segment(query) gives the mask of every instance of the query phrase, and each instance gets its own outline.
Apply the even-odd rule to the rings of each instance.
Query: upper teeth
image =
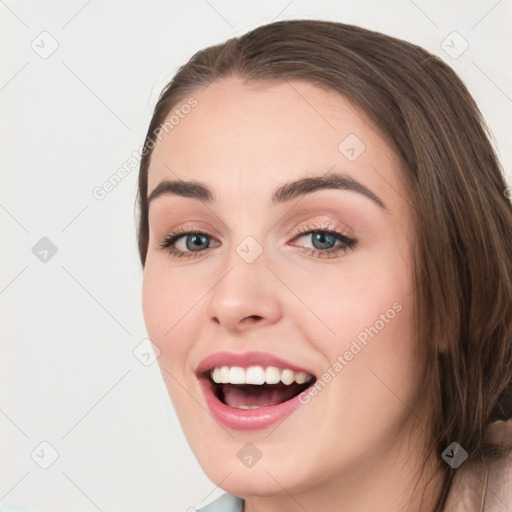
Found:
[[[252,366],[245,369],[241,367],[235,367],[221,366],[214,369],[211,373],[211,377],[215,383],[246,384],[262,385],[263,384],[276,384],[281,381],[284,385],[289,385],[294,382],[302,384],[314,378],[313,376],[303,372],[295,372],[289,369],[281,369],[270,366],[265,368],[261,366]]]

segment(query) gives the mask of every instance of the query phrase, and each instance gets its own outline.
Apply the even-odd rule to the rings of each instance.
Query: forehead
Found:
[[[332,170],[349,174],[361,181],[371,182],[380,181],[376,186],[382,189],[387,181],[392,187],[400,187],[397,172],[399,162],[391,148],[386,144],[377,131],[351,104],[345,97],[335,91],[321,87],[304,80],[288,80],[283,82],[262,84],[244,83],[239,78],[227,78],[215,82],[206,88],[195,90],[172,109],[167,118],[173,116],[168,133],[163,132],[153,151],[148,179],[148,194],[164,179],[175,178],[192,179],[210,183],[213,189],[230,188],[231,192],[240,191],[243,184],[254,191],[303,175],[322,174]],[[192,98],[196,103],[194,107],[180,110]]]

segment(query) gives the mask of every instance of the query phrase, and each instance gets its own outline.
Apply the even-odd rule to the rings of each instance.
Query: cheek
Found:
[[[190,279],[190,275],[178,268],[172,268],[164,258],[154,257],[149,253],[144,271],[142,285],[142,306],[144,318],[149,332],[159,339],[170,336],[178,324],[180,318],[185,316],[187,312],[191,310],[201,292],[199,279]]]
[[[391,319],[372,321],[367,324],[343,354],[345,359],[352,358],[344,368],[335,384],[336,388],[333,392],[344,407],[337,410],[335,414],[337,421],[341,422],[354,441],[358,440],[361,447],[369,439],[387,438],[400,430],[407,420],[408,411],[415,409],[421,386],[424,361],[419,357],[414,338],[414,304],[410,297],[404,296],[396,304],[400,303]],[[351,411],[350,417],[346,419],[346,410]],[[418,415],[423,414],[423,409],[415,411]],[[358,353],[352,356],[353,351]]]
[[[350,424],[345,425],[355,436],[359,427],[367,429],[377,411],[390,420],[395,414],[399,416],[403,405],[392,392],[398,393],[406,403],[414,399],[422,373],[421,362],[415,341],[414,316],[415,317],[413,275],[408,256],[408,247],[405,241],[402,247],[382,244],[376,258],[375,251],[366,253],[361,250],[357,263],[340,266],[339,274],[317,274],[314,280],[305,277],[297,282],[297,293],[307,298],[307,303],[322,321],[309,314],[302,325],[316,345],[323,353],[327,363],[325,379],[333,383],[331,391],[336,397],[335,403],[342,403],[351,411]],[[345,409],[333,405],[334,423],[347,421]]]
[[[187,363],[192,345],[192,340],[198,338],[198,333],[194,331],[199,323],[193,319],[198,314],[199,308],[198,299],[201,295],[196,280],[183,281],[183,273],[171,270],[164,264],[149,262],[145,267],[142,286],[142,308],[147,331],[150,338],[160,351],[157,361],[171,401],[186,434],[195,428],[187,423],[187,418],[191,415],[186,413],[190,405],[190,390],[194,383],[190,381],[191,374],[187,371]]]
[[[178,272],[172,272],[158,264],[148,262],[144,270],[142,286],[142,309],[148,335],[160,350],[159,365],[173,372],[183,366],[186,354],[186,343],[187,337],[182,334],[186,326],[190,338],[192,325],[188,320],[200,293],[195,282],[184,283]]]
[[[142,308],[147,331],[150,338],[161,351],[157,361],[170,398],[183,430],[192,448],[196,449],[203,436],[202,425],[211,429],[210,417],[195,401],[191,400],[191,391],[196,397],[201,394],[187,364],[194,340],[199,338],[201,303],[197,300],[204,295],[203,280],[197,278],[193,279],[185,272],[169,268],[165,263],[153,261],[146,262],[142,286]],[[206,447],[202,447],[196,458],[204,457]]]
[[[376,439],[390,435],[399,429],[405,420],[408,409],[403,404],[413,404],[417,399],[423,373],[424,358],[419,357],[414,328],[415,307],[411,281],[407,275],[390,271],[360,282],[360,288],[353,293],[349,299],[340,297],[339,301],[344,302],[345,312],[339,315],[340,320],[336,326],[340,334],[336,349],[330,348],[329,359],[333,364],[340,355],[343,361],[337,368],[336,378],[332,390],[333,401],[344,406],[332,407],[333,423],[340,424],[353,440],[363,446],[365,439]],[[350,416],[345,415],[350,410]]]
[[[287,276],[289,281],[294,283],[294,291],[301,298],[308,308],[305,315],[296,316],[310,328],[311,339],[324,340],[327,351],[348,349],[351,341],[357,338],[363,343],[376,332],[389,332],[397,326],[408,340],[413,330],[409,317],[413,314],[413,285],[412,272],[406,261],[402,262],[397,254],[390,252],[376,259],[374,255],[364,255],[340,265],[334,272],[332,268],[316,272],[310,271],[306,273]]]

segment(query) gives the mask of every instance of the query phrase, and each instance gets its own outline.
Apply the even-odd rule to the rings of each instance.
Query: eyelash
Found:
[[[310,234],[319,233],[327,233],[334,236],[336,240],[342,242],[343,246],[324,250],[307,248],[302,248],[302,250],[312,256],[323,258],[332,258],[340,252],[344,253],[350,249],[354,249],[357,244],[357,240],[350,238],[340,231],[332,227],[312,226],[303,226],[297,230],[297,234],[294,238]],[[203,251],[182,251],[175,248],[174,245],[178,240],[186,235],[204,235],[210,238],[214,238],[206,233],[199,231],[195,231],[188,228],[181,228],[165,235],[159,242],[159,246],[173,258],[182,259],[190,259],[199,256]]]

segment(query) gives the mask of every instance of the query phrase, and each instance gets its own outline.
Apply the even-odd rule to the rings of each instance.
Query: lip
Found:
[[[290,369],[296,372],[304,372],[315,376],[312,371],[304,368],[268,353],[260,352],[250,352],[238,353],[225,351],[212,354],[203,359],[198,366],[196,372],[197,377],[202,376],[208,371],[220,366],[236,366],[244,368],[251,366],[274,366],[283,369]]]
[[[261,407],[257,409],[239,409],[228,406],[219,400],[214,393],[210,381],[205,377],[200,377],[199,381],[202,392],[209,410],[211,414],[218,423],[229,429],[246,431],[269,428],[273,425],[282,421],[294,411],[298,408],[303,405],[299,400],[300,394],[285,402],[274,405]]]
[[[239,409],[226,405],[215,396],[211,383],[208,377],[208,371],[215,367],[224,365],[231,366],[239,366],[245,368],[258,365],[265,366],[275,366],[281,368],[287,368],[297,372],[301,371],[313,375],[311,371],[267,353],[257,352],[236,353],[230,352],[219,352],[209,356],[202,360],[196,371],[200,386],[209,411],[217,422],[227,428],[235,430],[255,430],[268,428],[277,423],[282,421],[303,404],[299,400],[300,394],[282,403],[269,406],[265,406],[255,409]]]

